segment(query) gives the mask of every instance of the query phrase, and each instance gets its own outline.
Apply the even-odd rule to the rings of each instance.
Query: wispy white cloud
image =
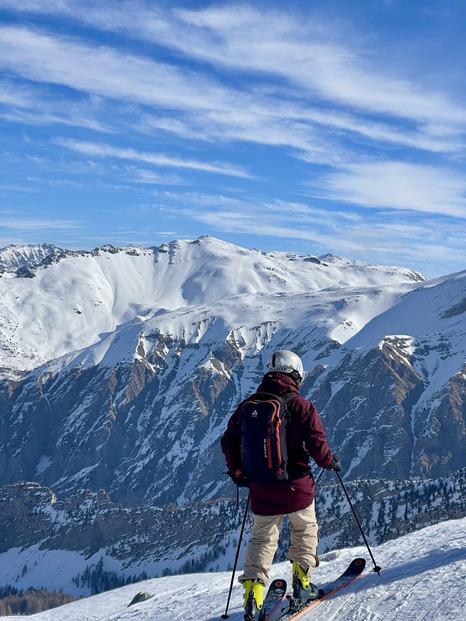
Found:
[[[432,166],[392,161],[356,163],[345,170],[329,173],[320,183],[324,190],[322,195],[326,198],[371,208],[381,207],[451,215],[461,218],[466,218],[466,180],[464,176],[445,169]]]
[[[52,5],[31,1],[19,4],[6,0],[2,4],[12,9],[44,13],[59,13],[104,30],[122,31],[181,52],[186,56],[241,71],[242,75],[254,79],[259,75],[279,77],[288,87],[261,92],[262,82],[248,84],[249,95],[204,76],[199,66],[196,72],[107,48],[97,47],[79,41],[18,28],[4,29],[5,53],[10,51],[10,68],[30,79],[64,84],[75,89],[121,100],[173,109],[189,114],[188,118],[147,120],[146,126],[159,127],[191,138],[202,137],[208,140],[242,140],[295,147],[308,154],[308,162],[318,158],[329,163],[336,139],[326,141],[328,145],[318,149],[324,129],[331,129],[380,143],[395,144],[436,152],[457,151],[464,146],[457,133],[466,127],[466,110],[446,96],[380,73],[364,59],[362,50],[354,50],[334,43],[332,33],[314,20],[302,23],[283,11],[261,11],[245,5],[216,7],[197,11],[162,10],[136,2],[108,3],[86,3],[63,0]],[[394,118],[390,125],[381,118],[369,120],[361,116],[369,112],[385,118],[387,114],[415,121],[419,125],[413,128],[397,127]],[[354,113],[343,113],[337,106],[352,106]],[[434,128],[443,124],[442,137]],[[304,88],[310,91],[304,106]],[[257,26],[259,17],[262,25],[260,32]],[[286,124],[284,131],[280,131],[280,124]],[[300,88],[299,94],[292,87]]]
[[[75,90],[138,103],[184,109],[189,108],[208,109],[212,107],[225,106],[228,91],[215,82],[195,74],[184,71],[170,65],[132,54],[119,52],[111,48],[87,44],[73,38],[52,36],[46,33],[19,26],[2,26],[0,30],[0,66],[5,70],[14,72],[29,80],[66,86]]]
[[[63,157],[59,159],[53,157],[53,153],[48,157],[27,153],[24,158],[23,168],[27,167],[33,169],[34,173],[29,172],[29,176],[39,175],[44,176],[51,174],[58,175],[65,175],[71,178],[77,175],[88,178],[99,175],[105,176],[106,170],[100,161],[93,160],[89,158],[86,159],[78,157],[68,159]]]
[[[339,33],[315,20],[302,21],[280,10],[265,11],[249,6],[214,6],[201,10],[179,10],[176,15],[193,29],[185,37],[174,40],[173,44],[189,54],[217,63],[227,64],[245,70],[279,75],[286,80],[313,91],[329,101],[349,105],[376,113],[389,114],[418,121],[436,121],[440,119],[464,125],[466,121],[466,108],[443,94],[380,71],[372,62],[363,48],[354,49],[342,43],[337,43]],[[258,22],[263,26],[258,29]]]
[[[129,165],[123,174],[128,180],[130,182],[141,184],[154,185],[181,185],[186,183],[183,178],[176,174],[163,174],[150,170],[138,168]]]
[[[120,121],[99,124],[91,110],[86,118],[83,105],[74,115],[58,113],[56,104],[43,105],[25,110],[16,108],[3,113],[4,118],[33,123],[70,123],[96,129],[118,128],[124,131],[124,124],[144,130],[157,128],[174,132],[191,139],[213,141],[246,141],[273,146],[284,146],[305,154],[307,159],[324,163],[337,161],[338,150],[333,141],[324,137],[304,118],[304,114],[287,117],[287,106],[277,99],[231,88],[201,74],[112,49],[88,44],[79,40],[55,36],[21,27],[4,27],[0,32],[0,66],[25,78],[39,83],[65,86],[87,95],[96,95],[132,105],[149,106],[157,110],[157,116],[137,109],[135,119],[129,121],[120,109]],[[159,113],[161,109],[175,111],[178,116],[170,118]],[[71,111],[77,107],[68,101],[64,108]],[[115,118],[110,109],[109,119]]]
[[[60,220],[26,218],[18,216],[19,217],[2,217],[0,214],[0,228],[10,229],[19,231],[24,230],[35,230],[60,229],[67,230],[80,228],[83,225],[71,220]]]
[[[466,236],[466,222],[449,217],[408,212],[399,213],[380,209],[361,214],[331,208],[325,209],[302,202],[273,201],[197,193],[180,194],[171,192],[160,192],[155,207],[163,212],[172,212],[205,224],[215,231],[221,233],[249,235],[310,242],[312,254],[321,254],[331,249],[332,253],[355,257],[371,262],[395,265],[407,265],[425,272],[428,277],[458,270],[457,257],[464,255],[464,240]]]
[[[32,89],[26,87],[22,84],[15,84],[11,81],[7,80],[0,81],[0,105],[4,105],[11,106],[15,108],[27,108],[31,107],[31,98],[33,98],[35,94]]]
[[[84,183],[68,179],[60,179],[48,178],[46,179],[38,177],[33,177],[29,176],[31,177],[27,177],[27,182],[35,184],[44,184],[49,186],[53,188],[63,188],[82,189],[86,189],[88,186]]]
[[[104,133],[110,133],[114,131],[110,124],[97,118],[98,105],[95,99],[89,98],[85,101],[67,100],[65,105],[63,98],[59,100],[39,87],[26,86],[17,80],[0,80],[0,118],[7,121],[29,125],[64,125],[84,128]]]
[[[194,57],[214,64],[232,67],[245,72],[266,75],[276,75],[288,82],[310,90],[327,100],[377,113],[388,114],[425,122],[442,120],[462,124],[466,123],[466,109],[442,93],[387,73],[382,74],[371,49],[369,54],[361,45],[357,48],[344,42],[341,33],[316,18],[304,20],[284,10],[258,8],[245,4],[213,6],[195,10],[178,9],[166,10],[137,1],[107,2],[94,2],[63,0],[45,4],[39,0],[31,0],[18,3],[14,0],[1,0],[0,6],[36,13],[63,14],[97,28],[128,33],[139,39],[153,41],[181,52],[190,58]]]
[[[0,111],[0,118],[6,121],[28,125],[58,125],[84,128],[104,133],[114,133],[112,129],[106,125],[88,117],[65,114],[54,114],[50,111],[24,110]]]
[[[132,148],[124,148],[114,147],[110,145],[63,138],[61,139],[56,139],[54,143],[80,153],[93,157],[105,158],[108,157],[136,161],[141,161],[158,166],[192,169],[200,171],[242,178],[252,178],[245,169],[230,164],[205,162],[189,159],[184,159],[168,156],[163,154],[144,152],[138,151]]]
[[[6,191],[21,192],[34,192],[35,190],[36,189],[26,186],[22,185],[4,184],[0,184],[0,190]]]
[[[27,175],[26,180],[29,184],[47,185],[53,187],[73,187],[81,189],[90,189],[94,191],[108,187],[122,187],[117,185],[116,180],[127,184],[126,189],[131,190],[134,184],[142,186],[162,185],[171,186],[185,185],[186,181],[176,173],[164,173],[149,169],[137,167],[133,165],[126,165],[118,166],[113,162],[107,167],[101,162],[99,166],[95,161],[82,162],[78,161],[63,161],[58,165],[51,161],[38,158],[33,158],[41,174]],[[37,188],[20,186],[17,190],[32,191],[37,191]],[[9,187],[0,185],[0,189]],[[108,180],[114,180],[112,185]],[[51,175],[61,175],[61,177],[55,176]]]

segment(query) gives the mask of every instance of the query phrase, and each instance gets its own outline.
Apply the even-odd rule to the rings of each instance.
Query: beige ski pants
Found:
[[[269,578],[269,572],[278,544],[280,528],[285,515],[278,515],[266,516],[253,514],[253,522],[249,541],[246,550],[243,573],[239,578],[240,583],[250,579],[258,579],[266,585]],[[313,501],[310,506],[302,510],[288,514],[291,533],[291,539],[288,555],[289,561],[299,563],[304,570],[308,567],[308,575],[310,576],[317,563],[318,528],[315,511],[315,504]]]

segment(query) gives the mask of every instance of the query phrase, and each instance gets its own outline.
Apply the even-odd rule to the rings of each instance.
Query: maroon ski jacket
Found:
[[[328,444],[320,418],[313,404],[299,395],[298,388],[292,377],[284,373],[270,372],[265,375],[257,391],[270,393],[282,396],[293,391],[297,396],[288,402],[289,421],[287,427],[288,468],[289,480],[279,482],[266,486],[251,483],[250,488],[251,505],[253,513],[260,515],[275,515],[291,513],[308,507],[314,499],[315,488],[309,465],[309,460],[311,456],[320,467],[330,467],[333,456]],[[231,416],[226,430],[221,439],[221,445],[229,472],[234,473],[241,470],[241,403]]]

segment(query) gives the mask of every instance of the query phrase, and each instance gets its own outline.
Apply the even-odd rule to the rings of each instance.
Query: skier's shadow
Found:
[[[382,568],[380,578],[375,574],[369,574],[368,578],[357,582],[357,591],[359,592],[373,588],[383,584],[391,584],[411,577],[418,576],[427,571],[434,570],[451,564],[455,562],[466,560],[466,549],[461,548],[457,548],[446,551],[433,550],[425,556],[420,558],[415,558],[409,562],[391,567]]]

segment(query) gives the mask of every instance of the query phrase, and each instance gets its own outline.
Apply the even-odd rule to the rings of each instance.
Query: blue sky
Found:
[[[465,269],[466,223],[466,37],[466,3],[462,0],[300,0],[256,2],[222,2],[114,0],[0,0],[0,244],[52,242],[63,247],[89,249],[104,243],[149,245],[207,234],[251,248],[284,250],[320,255],[328,252],[375,263],[405,265],[432,277]]]

